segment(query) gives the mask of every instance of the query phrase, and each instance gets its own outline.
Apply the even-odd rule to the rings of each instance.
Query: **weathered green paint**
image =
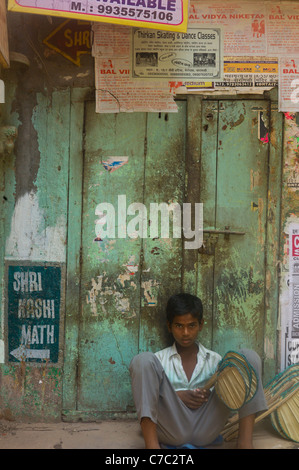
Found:
[[[257,110],[252,111],[252,106],[270,110],[270,101],[203,101],[200,96],[179,102],[179,113],[164,114],[95,115],[93,101],[88,101],[89,89],[72,89],[53,93],[48,97],[38,93],[31,120],[36,133],[39,164],[31,197],[38,214],[36,227],[31,228],[28,258],[39,256],[46,261],[54,253],[67,263],[64,362],[57,367],[33,364],[1,365],[1,396],[4,412],[51,420],[60,416],[62,402],[65,419],[86,419],[120,415],[133,410],[128,367],[131,358],[141,350],[156,350],[167,344],[169,339],[164,322],[164,305],[171,292],[182,290],[197,292],[204,300],[206,325],[202,333],[203,343],[221,352],[231,347],[247,346],[256,348],[264,358],[265,377],[271,376],[276,364],[277,278],[280,184],[281,117],[272,106],[271,115],[272,127],[270,145],[257,139]],[[224,235],[211,239],[200,251],[184,249],[184,239],[122,239],[95,241],[95,207],[101,202],[111,202],[117,208],[117,195],[126,194],[127,207],[133,202],[142,202],[148,209],[150,202],[204,202],[205,227],[220,228],[228,224],[232,230],[247,230],[249,223],[253,226],[252,249],[242,247],[246,237],[224,239]],[[14,158],[10,161],[3,161],[2,194],[8,195],[1,230],[9,240],[14,205],[23,198],[22,192],[15,194]],[[256,199],[264,199],[255,212],[248,205],[249,214],[234,213],[234,204],[240,205],[241,197],[225,191],[233,171],[233,185],[229,191],[242,189],[245,205]],[[101,164],[108,156],[129,156],[128,163],[111,174]],[[239,153],[243,156],[246,149],[246,158],[237,159],[239,167],[232,163]],[[30,407],[29,396],[33,397],[34,407]],[[240,252],[245,252],[242,262]]]
[[[68,205],[67,202],[68,180],[69,154],[70,99],[70,90],[62,90],[64,91],[55,92],[49,97],[42,94],[37,94],[37,106],[33,111],[32,118],[33,126],[37,133],[38,149],[40,156],[40,162],[36,178],[34,182],[37,192],[39,209],[43,216],[45,228],[53,227],[61,232],[57,236],[66,238],[66,232]],[[61,259],[65,260],[65,249],[59,255]],[[39,231],[44,227],[40,226]]]
[[[199,291],[201,290],[208,306],[207,327],[202,333],[208,344],[221,353],[231,347],[239,348],[243,345],[256,349],[264,360],[264,377],[266,381],[277,372],[277,326],[278,278],[277,273],[279,238],[281,175],[281,152],[282,118],[274,103],[249,100],[247,104],[237,100],[228,108],[221,104],[219,108],[215,102],[206,103],[203,115],[210,119],[203,121],[202,178],[201,201],[206,202],[204,212],[205,226],[219,229],[229,225],[231,230],[246,231],[246,236],[231,235],[227,241],[223,235],[206,235],[206,249],[201,250],[200,258]],[[262,109],[267,109],[270,140],[269,144],[262,143],[258,138],[258,117],[256,113]],[[218,142],[212,137],[218,133]],[[231,130],[226,135],[228,125]],[[251,207],[251,201],[256,204]]]
[[[187,104],[187,117],[186,136],[187,142],[186,149],[185,166],[187,170],[185,173],[185,192],[187,196],[186,199],[195,208],[194,204],[201,201],[200,193],[201,189],[200,178],[201,132],[197,130],[201,128],[202,114],[202,99],[198,96],[194,96]],[[182,290],[189,292],[197,292],[198,274],[197,264],[198,258],[198,250],[183,250],[182,271]]]
[[[123,194],[127,196],[127,207],[134,202],[143,202],[146,206],[151,202],[164,202],[165,188],[160,184],[160,195],[151,200],[146,200],[150,193],[146,193],[156,171],[161,171],[165,177],[170,173],[174,151],[158,144],[162,125],[165,130],[165,145],[167,141],[167,134],[172,133],[175,142],[173,147],[178,155],[178,175],[184,167],[185,124],[185,102],[181,106],[183,114],[173,115],[157,114],[153,117],[139,114],[111,116],[94,116],[94,102],[86,104],[85,129],[89,130],[85,136],[83,201],[82,260],[81,285],[82,289],[82,315],[79,323],[77,360],[79,381],[78,391],[77,416],[83,410],[88,410],[89,416],[94,412],[115,413],[133,408],[128,368],[131,358],[141,349],[153,348],[162,347],[165,339],[164,316],[162,301],[160,309],[160,319],[151,321],[144,314],[153,308],[150,300],[157,302],[156,295],[160,290],[165,270],[157,263],[155,254],[161,250],[176,259],[176,253],[172,254],[169,240],[146,240],[149,256],[145,254],[145,241],[139,238],[123,240],[119,239],[95,242],[95,206],[101,202],[111,202],[117,210],[118,204],[117,196]],[[129,163],[111,174],[101,164],[110,156],[129,156]],[[68,398],[71,391],[72,378],[66,373],[64,415],[70,419],[73,402]],[[75,374],[75,340],[72,347],[71,355],[66,355],[65,370]],[[173,195],[173,186],[169,185],[167,203]],[[181,179],[180,199],[184,192],[184,174]],[[66,325],[66,335],[72,321],[67,314]],[[133,128],[135,139],[128,138]],[[69,224],[69,232],[78,234]],[[174,244],[180,247],[181,241],[175,239]],[[68,261],[72,263],[73,255],[68,255]],[[152,262],[153,274],[148,263]],[[73,315],[72,326],[76,322]],[[181,141],[181,148],[176,147]],[[119,395],[120,383],[122,391]],[[70,351],[67,343],[66,350]]]
[[[65,261],[66,251],[67,201],[69,154],[69,123],[70,95],[69,91],[55,92],[47,96],[37,93],[31,101],[19,101],[17,107],[13,104],[16,97],[16,79],[12,70],[8,83],[4,117],[6,121],[17,126],[20,131],[14,154],[1,161],[3,183],[1,187],[1,239],[5,241],[1,245],[3,264],[1,264],[3,293],[7,287],[4,283],[4,261],[19,260],[19,264],[39,261],[40,264],[58,261],[62,268]],[[49,361],[27,363],[23,361],[19,363],[1,364],[0,377],[1,384],[0,399],[1,407],[0,416],[15,419],[50,420],[61,419],[64,332],[63,328],[65,281],[62,276],[61,298],[62,302],[59,344],[59,362],[52,366]],[[23,137],[25,129],[31,129],[29,137],[30,141],[29,148]],[[6,348],[7,328],[2,333],[2,338]],[[1,325],[6,325],[5,311],[3,311]],[[21,158],[26,151],[26,160]]]
[[[275,140],[275,132],[280,132],[281,121],[272,108],[270,130],[270,101],[256,100],[203,101],[198,97],[192,97],[186,102],[179,102],[179,114],[164,114],[94,115],[93,102],[87,102],[85,110],[85,134],[83,167],[78,150],[71,167],[71,175],[81,168],[83,179],[83,196],[81,208],[79,188],[70,186],[70,196],[78,205],[68,231],[73,243],[69,247],[69,266],[75,266],[75,277],[68,269],[68,278],[74,298],[68,300],[75,310],[67,313],[66,334],[71,341],[66,343],[64,411],[65,419],[118,416],[133,409],[128,368],[131,358],[139,351],[160,349],[170,341],[165,328],[164,307],[170,293],[182,290],[197,292],[204,300],[206,325],[202,333],[203,343],[221,353],[242,347],[252,347],[265,359],[266,377],[275,369],[275,356],[268,353],[276,350],[277,288],[275,267],[278,241],[275,237],[279,216],[280,146]],[[199,250],[184,250],[184,239],[117,238],[119,195],[126,195],[126,209],[132,203],[141,201],[148,209],[150,202],[204,202],[204,228],[246,231],[244,236],[205,235],[205,246]],[[95,208],[101,202],[112,203],[116,211],[116,239],[95,240]],[[128,156],[128,163],[110,173],[102,163],[112,156]],[[270,143],[262,142],[258,136],[259,114],[260,110],[271,135]],[[78,253],[80,229],[78,225],[82,208],[82,254],[80,275]],[[274,203],[277,213],[267,222],[267,215]],[[73,126],[84,112],[81,103],[79,114],[73,116]],[[271,254],[267,257],[267,240],[271,242]],[[277,163],[268,174],[269,162]],[[126,217],[127,226],[134,213]],[[74,307],[79,298],[81,307]],[[70,390],[77,385],[77,392]]]
[[[81,297],[82,307],[80,322],[78,357],[78,410],[124,411],[131,403],[128,370],[130,359],[138,350],[138,334],[140,287],[134,276],[130,276],[129,264],[140,266],[140,239],[105,239],[101,242],[95,241],[95,209],[100,202],[112,203],[118,214],[118,195],[127,195],[127,206],[134,202],[142,201],[142,184],[144,149],[145,115],[132,114],[109,115],[111,116],[94,115],[94,102],[86,104],[85,126],[86,130],[84,160],[82,243]],[[104,169],[103,162],[110,156],[129,156],[129,164],[112,173]],[[134,140],[129,136],[134,128]],[[116,228],[120,228],[120,223],[116,220]]]
[[[267,197],[268,145],[258,140],[258,114],[261,109],[267,116],[269,103],[262,101],[249,101],[219,102],[219,109],[217,171],[217,191],[215,227],[220,229],[229,226],[230,230],[245,231],[245,236],[231,235],[227,241],[223,235],[219,236],[215,249],[213,329],[213,347],[222,354],[229,349],[238,349],[245,345],[254,349],[263,357],[264,311],[265,264],[266,247],[265,242],[265,232]]]
[[[83,148],[84,114],[85,102],[91,90],[82,88],[84,89],[73,89],[71,95],[70,143],[69,170],[68,205],[67,261],[66,292],[65,330],[64,369],[63,404],[64,410],[75,410],[77,398],[77,374],[78,352],[79,319],[80,289],[81,263],[81,240],[80,231],[82,211],[82,194]]]
[[[271,129],[269,124],[270,114],[270,102],[249,100],[235,101],[209,102],[204,104],[203,117],[202,158],[202,185],[201,200],[205,203],[204,218],[206,228],[223,229],[227,226],[233,231],[244,231],[245,235],[231,235],[226,239],[225,235],[206,234],[206,249],[201,250],[199,265],[200,277],[199,290],[203,289],[204,296],[207,300],[206,335],[207,343],[222,354],[229,349],[248,347],[255,349],[264,360],[265,378],[274,374],[276,369],[275,361],[278,293],[277,288],[277,266],[279,240],[273,236],[272,231],[278,228],[279,218],[279,207],[280,151],[279,142],[274,148],[275,136],[282,129],[275,109],[271,114]],[[263,117],[269,121],[264,123],[270,132],[270,144],[264,143],[258,138],[259,111],[263,111]],[[270,208],[275,203],[276,213],[267,218]],[[271,178],[268,171],[270,158],[271,164]],[[267,242],[272,243],[267,250]]]
[[[82,217],[87,231],[86,205],[90,204],[90,232],[94,237],[94,208],[98,198],[94,202],[88,194],[89,184],[83,173],[83,163],[92,135],[97,139],[99,120],[117,120],[111,116],[97,116],[94,111],[94,63],[90,56],[83,57],[80,71],[60,55],[47,54],[40,41],[62,22],[55,17],[52,24],[43,16],[8,15],[13,33],[10,48],[25,54],[30,61],[30,68],[22,68],[12,61],[10,69],[0,71],[1,78],[5,83],[5,104],[0,104],[0,126],[10,125],[18,128],[18,136],[14,151],[10,158],[0,157],[0,259],[0,305],[5,306],[5,260],[53,261],[56,256],[67,265],[65,323],[64,362],[56,366],[45,364],[8,364],[3,362],[0,366],[0,416],[12,419],[48,420],[60,419],[62,407],[67,417],[87,419],[102,416],[121,416],[114,410],[102,412],[109,403],[97,401],[92,389],[97,380],[99,397],[108,391],[101,388],[100,367],[84,369],[86,360],[104,360],[105,374],[118,372],[125,383],[113,388],[115,396],[126,395],[120,399],[123,410],[132,410],[127,368],[131,355],[141,349],[156,349],[163,346],[168,340],[162,321],[169,273],[173,275],[168,289],[180,288],[198,293],[205,301],[206,324],[202,334],[203,342],[209,347],[224,347],[240,343],[250,333],[263,357],[265,382],[272,378],[279,363],[279,337],[283,339],[277,320],[278,312],[282,320],[288,316],[288,228],[290,222],[298,222],[298,188],[289,184],[295,181],[298,164],[298,121],[295,116],[276,112],[277,89],[264,94],[268,106],[271,129],[268,147],[268,174],[262,174],[262,188],[266,183],[267,195],[262,243],[253,258],[263,257],[262,247],[265,243],[264,273],[250,271],[251,260],[248,253],[245,258],[246,266],[233,272],[240,263],[234,244],[244,243],[240,240],[209,237],[204,250],[188,252],[175,243],[175,250],[171,253],[172,242],[168,244],[159,240],[131,240],[129,245],[139,267],[136,277],[136,290],[127,278],[117,282],[118,294],[128,297],[136,315],[130,319],[116,308],[117,300],[109,299],[114,322],[111,329],[108,321],[100,320],[101,304],[97,305],[98,317],[89,318],[90,304],[86,305],[81,316],[81,307],[86,301],[85,293],[92,288],[91,281],[94,275],[104,275],[102,258],[84,264],[84,256],[80,257]],[[103,170],[109,185],[114,177],[129,173],[130,183],[121,183],[117,190],[125,188],[132,200],[148,203],[152,199],[172,197],[179,180],[178,197],[181,193],[184,179],[185,200],[204,203],[205,226],[215,227],[219,213],[216,202],[225,188],[218,175],[230,173],[217,166],[221,152],[219,140],[226,142],[230,154],[230,143],[219,135],[224,132],[218,125],[225,116],[219,112],[219,97],[192,96],[182,106],[185,125],[177,125],[175,116],[156,116],[138,114],[136,125],[129,133],[129,138],[142,140],[133,147],[141,147],[138,161],[142,162],[144,173],[130,169],[129,164],[109,175]],[[244,111],[236,105],[226,118],[230,136],[239,139],[241,157],[245,148],[242,130],[247,123]],[[234,296],[237,291],[223,284],[225,271],[219,272],[228,252],[229,274],[239,280],[238,289],[242,293],[251,288],[248,302],[239,304]],[[119,247],[120,260],[116,251],[108,256],[112,261],[108,282],[116,276],[127,274],[123,265],[128,250],[126,245]],[[162,284],[151,285],[151,291],[159,303],[153,307],[146,305],[145,289],[150,278],[146,268],[151,268],[156,279],[162,276]],[[249,306],[263,293],[258,284],[262,276],[264,285],[264,312],[260,301],[257,309],[261,312],[254,332],[250,321],[252,310]],[[241,323],[234,313],[229,318],[220,296],[224,294],[229,302],[229,291],[235,307],[244,309],[245,315]],[[257,123],[255,119],[249,127],[250,143],[255,150],[268,145],[257,142]],[[179,151],[174,149],[164,168],[164,154],[175,132],[179,137]],[[5,312],[1,311],[0,333],[0,358],[6,346]],[[99,343],[106,332],[113,346],[104,359]],[[161,125],[161,137],[143,140],[154,128],[157,133]],[[117,142],[121,139],[111,131],[101,134],[104,141],[109,136]],[[257,171],[247,161],[241,181],[245,180],[249,170]],[[265,102],[265,98],[248,96],[245,100]],[[103,328],[96,345],[91,342],[98,332],[97,328]],[[89,234],[85,231],[83,247],[86,251]],[[122,136],[124,151],[128,147],[127,136]],[[206,119],[207,113],[215,113],[218,118]],[[84,204],[82,200],[82,182],[85,186]],[[163,176],[160,188],[157,181],[157,175]],[[238,226],[237,213],[231,228]],[[85,101],[92,100],[85,114]],[[177,130],[168,132],[169,122]],[[92,382],[80,389],[83,380]],[[107,201],[104,186],[100,193]],[[163,254],[167,261],[164,265],[160,261]],[[233,100],[242,101],[244,97],[236,96]],[[144,187],[147,175],[151,182]],[[186,165],[175,167],[175,161]],[[89,166],[93,159],[87,155]],[[97,295],[105,298],[104,291]],[[24,42],[24,35],[31,40]],[[129,155],[131,162],[136,157]]]
[[[202,115],[200,126],[197,131],[201,138],[200,147],[200,199],[204,204],[204,211],[203,216],[204,224],[204,228],[215,228],[216,200],[216,195],[217,173],[216,169],[218,140],[217,139],[218,128],[217,127],[218,121],[217,117],[218,113],[218,102],[211,102],[202,102],[201,117]],[[212,348],[213,332],[213,304],[214,286],[213,281],[215,258],[215,236],[208,236],[204,235],[204,245],[199,251],[197,266],[198,278],[198,295],[204,300],[204,311],[205,325],[202,331],[201,337],[203,342],[208,348]]]
[[[169,296],[182,289],[182,261],[184,238],[163,238],[160,231],[157,239],[145,238],[143,246],[143,260],[141,276],[142,300],[140,315],[140,338],[139,347],[140,351],[149,350],[157,351],[168,343],[168,335],[165,325],[165,304]],[[181,207],[185,199],[185,184],[186,172],[185,168],[186,140],[186,127],[187,107],[185,102],[178,102],[178,114],[152,113],[148,114],[147,139],[147,152],[145,164],[144,181],[145,192],[144,197],[144,203],[146,207],[150,207],[150,203],[179,203]]]

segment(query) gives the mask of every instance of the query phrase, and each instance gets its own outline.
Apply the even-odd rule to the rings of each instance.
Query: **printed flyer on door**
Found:
[[[292,3],[288,2],[269,2],[267,5],[267,51],[268,55],[284,56],[285,55],[299,55],[299,31],[298,27],[299,13],[299,5],[293,2]]]
[[[131,61],[130,57],[131,29],[124,26],[102,24],[104,25],[93,25],[94,39],[93,48],[92,52],[95,58],[96,111],[97,113],[140,112],[177,112],[177,105],[174,100],[172,86],[167,80],[161,81],[152,80],[142,81],[134,80],[131,75]]]
[[[284,356],[282,359],[282,365],[285,367],[299,362],[299,224],[291,223],[289,229],[289,314],[287,320],[283,326],[285,331],[285,343],[282,349]]]
[[[278,89],[279,93],[279,111],[286,112],[298,112],[299,108],[299,56],[294,56],[290,57],[279,57],[279,85]]]
[[[267,42],[265,30],[265,26],[266,8],[264,3],[222,2],[204,2],[191,0],[189,10],[189,20],[188,27],[204,25],[213,25],[222,26],[224,35],[224,55],[232,56],[233,55],[248,55],[265,56],[267,51]]]
[[[221,28],[189,28],[186,33],[180,33],[160,31],[154,31],[142,29],[133,30],[132,37],[132,72],[133,78],[158,79],[179,79],[220,80],[223,75],[223,62],[222,47]]]

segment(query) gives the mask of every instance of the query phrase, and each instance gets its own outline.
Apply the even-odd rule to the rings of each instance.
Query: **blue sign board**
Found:
[[[59,358],[59,351],[61,296],[61,266],[44,264],[19,264],[7,264],[7,297],[6,301],[7,309],[7,358],[9,362],[41,362],[48,361],[52,363],[57,363]]]

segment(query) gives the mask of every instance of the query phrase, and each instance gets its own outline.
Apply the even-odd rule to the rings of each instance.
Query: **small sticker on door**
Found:
[[[102,160],[102,164],[106,170],[110,173],[111,173],[118,169],[124,165],[128,163],[128,156],[109,156],[111,157],[107,157],[103,162]]]

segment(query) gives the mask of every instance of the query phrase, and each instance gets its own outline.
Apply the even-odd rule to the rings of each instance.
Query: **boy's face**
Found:
[[[175,316],[172,323],[168,323],[168,329],[172,334],[177,344],[185,348],[192,346],[197,339],[198,333],[202,330],[203,326],[203,318],[201,322],[193,315],[189,314]]]

